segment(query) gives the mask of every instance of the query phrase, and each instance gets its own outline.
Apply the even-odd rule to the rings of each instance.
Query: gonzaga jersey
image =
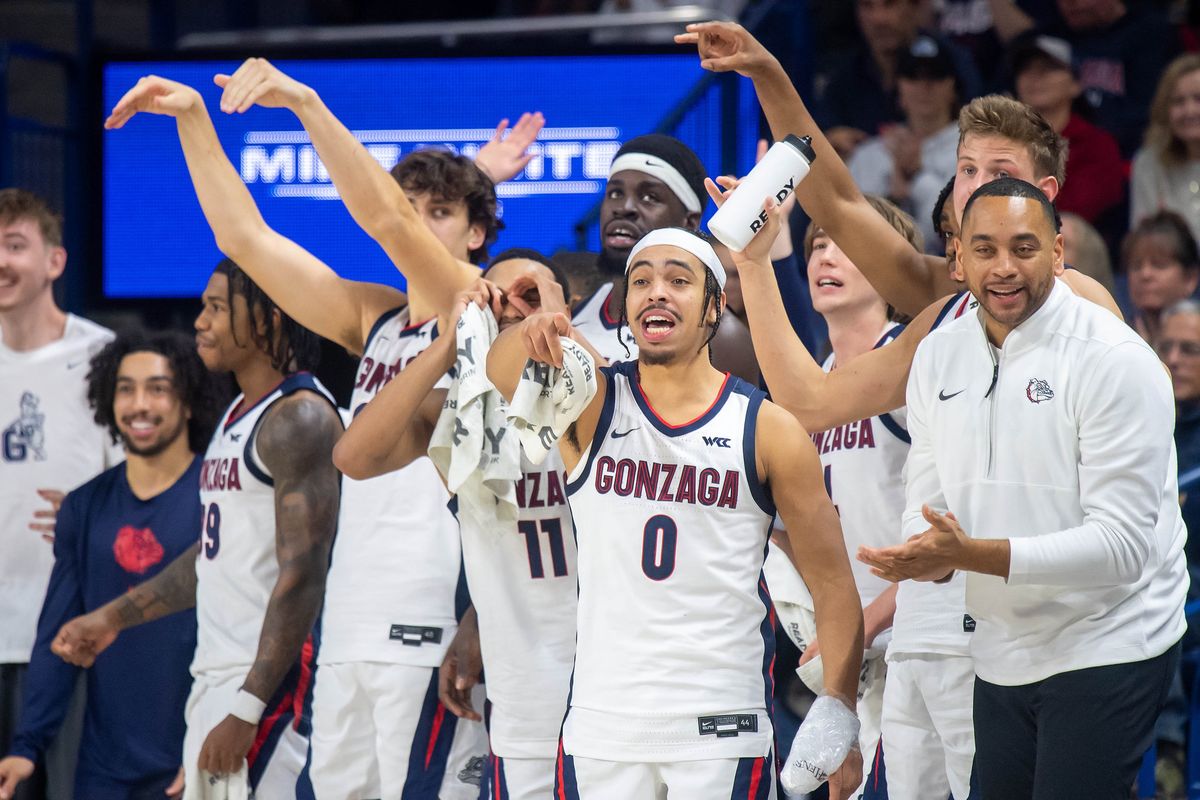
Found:
[[[638,385],[637,362],[624,362],[602,369],[608,380],[604,405],[589,452],[572,473],[568,489],[579,548],[578,643],[569,709],[562,738],[566,754],[615,761],[646,762],[765,756],[771,747],[772,664],[774,657],[773,617],[762,569],[775,506],[757,476],[754,442],[757,416],[764,394],[729,375],[709,410],[690,423],[675,428],[657,417]]]
[[[430,459],[423,457],[399,470],[363,481],[343,478],[338,537],[334,544],[326,591],[319,664],[368,661],[430,667],[439,666],[456,630],[455,595],[461,559],[457,522],[447,508],[449,495]],[[351,414],[357,414],[389,381],[428,346],[436,336],[436,319],[410,326],[407,306],[383,314],[370,331],[351,398]]]
[[[461,521],[462,549],[468,584],[479,620],[481,652],[486,672],[486,690],[491,706],[488,728],[493,753],[503,758],[554,758],[567,701],[576,637],[577,567],[576,539],[566,495],[566,477],[559,452],[554,449],[540,465],[534,465],[522,454],[522,476],[516,485],[519,516],[516,528],[481,527],[466,514]]]
[[[618,319],[610,318],[605,306],[614,288],[614,283],[607,283],[602,286],[589,298],[581,302],[573,314],[572,325],[576,331],[582,334],[598,353],[611,363],[636,359],[639,351],[638,346],[628,325],[621,327]]]
[[[291,374],[250,408],[242,408],[243,395],[237,396],[222,418],[205,454],[200,476],[200,500],[202,504],[201,549],[197,559],[196,613],[197,617],[197,647],[191,669],[193,676],[221,676],[247,670],[255,661],[266,608],[279,574],[276,550],[275,495],[272,476],[258,455],[257,440],[260,423],[274,402],[300,390],[314,391],[334,403],[326,389],[308,372]]]
[[[960,570],[946,584],[912,581],[901,581],[898,587],[892,637],[888,650],[889,658],[903,654],[968,655],[970,638],[975,626],[973,619],[966,613],[965,593],[966,575]],[[948,300],[933,323],[931,331],[951,322],[978,307],[978,301],[968,292],[963,292]],[[858,563],[851,560],[857,569]]]
[[[112,332],[85,319],[68,314],[62,338],[30,351],[14,351],[0,343],[0,554],[0,663],[28,663],[34,643],[36,625],[54,561],[52,548],[28,527],[36,510],[51,508],[36,492],[44,487],[69,492],[125,458],[105,427],[98,425],[88,404],[86,378],[91,357],[113,338]]]
[[[864,608],[892,584],[872,574],[869,567],[854,557],[858,546],[889,547],[899,543],[905,500],[902,474],[910,443],[904,420],[904,408],[855,422],[811,435],[823,468],[826,489],[839,515],[857,588]],[[903,330],[903,326],[889,323],[876,344],[876,349],[890,342]],[[828,372],[836,366],[832,354],[822,366]]]

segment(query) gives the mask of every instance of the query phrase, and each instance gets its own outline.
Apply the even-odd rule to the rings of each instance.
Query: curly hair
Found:
[[[494,243],[503,224],[498,215],[498,204],[494,182],[470,159],[447,150],[436,148],[426,148],[410,153],[393,167],[391,174],[406,192],[426,194],[438,201],[450,203],[462,202],[466,206],[469,225],[480,225],[484,231],[484,243],[467,254],[473,263],[482,263],[488,260],[488,246]]]
[[[225,403],[218,381],[206,368],[197,353],[193,338],[176,331],[147,332],[141,329],[121,333],[92,358],[87,376],[87,398],[97,424],[107,429],[114,443],[121,441],[114,410],[117,375],[122,360],[129,354],[140,352],[158,353],[170,363],[173,387],[184,407],[190,411],[187,429],[189,448],[194,453],[203,452],[214,431]]]
[[[250,331],[254,345],[270,356],[272,368],[284,372],[312,370],[317,365],[320,355],[320,338],[287,315],[235,262],[227,258],[219,263],[213,272],[227,276],[228,286],[231,330],[237,331],[234,325],[232,296],[238,294],[243,296],[251,313]],[[261,313],[262,331],[254,322],[254,311],[257,307]],[[279,324],[277,330],[275,319],[276,310],[279,314]]]

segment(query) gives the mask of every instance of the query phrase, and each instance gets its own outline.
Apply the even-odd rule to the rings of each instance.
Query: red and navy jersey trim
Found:
[[[721,409],[732,392],[734,385],[740,381],[727,373],[720,389],[710,405],[702,414],[687,422],[677,426],[666,421],[653,409],[641,388],[637,361],[614,363],[613,369],[623,374],[629,382],[635,400],[644,417],[661,433],[668,436],[675,437],[693,432],[701,428],[713,419]]]
[[[323,392],[313,375],[308,372],[298,372],[287,376],[272,392],[279,392],[279,396],[273,399],[273,403],[298,391],[307,390],[312,392],[331,403],[337,413],[336,403]],[[255,454],[255,447],[257,436],[266,418],[265,412],[256,423],[247,439],[243,452],[243,462],[253,476],[268,486],[274,487],[274,480],[257,461]],[[342,419],[339,412],[338,419]]]

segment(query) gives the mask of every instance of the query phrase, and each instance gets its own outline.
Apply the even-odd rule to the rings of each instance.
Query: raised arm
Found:
[[[941,260],[920,255],[867,202],[841,159],[816,124],[779,62],[740,25],[723,21],[688,25],[687,32],[676,37],[676,43],[698,45],[702,67],[715,72],[735,71],[751,79],[776,140],[790,134],[811,136],[816,157],[808,176],[799,184],[795,195],[810,217],[841,246],[881,295],[898,310],[913,317],[936,299],[955,291]]]
[[[904,393],[912,358],[918,343],[931,329],[944,302],[926,309],[890,344],[861,355],[828,374],[816,362],[790,324],[768,254],[775,233],[784,222],[780,210],[768,204],[768,222],[743,252],[730,254],[737,265],[746,311],[759,364],[774,401],[795,416],[808,431],[816,432],[886,412],[904,405]]]
[[[447,332],[438,338],[380,391],[367,405],[357,412],[351,424],[334,449],[333,460],[338,469],[353,479],[362,480],[402,468],[427,452],[432,434],[442,410],[445,392],[434,390],[437,383],[455,364],[458,354],[455,334],[458,320],[467,304],[473,302],[498,314],[501,300],[500,290],[484,279],[477,279],[475,287],[459,295],[448,323],[440,326]]]
[[[492,344],[487,361],[487,377],[506,399],[511,401],[529,361],[562,367],[561,336],[575,338],[596,359],[597,367],[603,363],[583,337],[576,337],[567,312],[546,311],[533,314],[502,332]],[[568,473],[573,470],[581,455],[591,444],[604,404],[607,391],[607,379],[602,371],[597,370],[597,392],[579,417],[558,444]]]
[[[288,314],[306,327],[356,353],[362,353],[366,333],[382,313],[406,302],[403,294],[389,287],[346,280],[306,250],[267,226],[242,179],[225,154],[200,95],[192,88],[152,75],[142,79],[117,104],[105,124],[109,129],[120,128],[138,111],[175,116],[181,143],[196,194],[220,249],[250,275]]]
[[[96,657],[114,641],[122,630],[151,621],[195,606],[197,581],[195,565],[200,546],[198,541],[157,575],[90,613],[74,618],[60,629],[51,646],[52,652],[69,663],[84,667],[91,667]]]
[[[304,127],[348,210],[359,226],[379,244],[407,279],[410,293],[420,296],[424,305],[440,314],[451,309],[455,295],[478,277],[478,269],[453,257],[428,228],[395,180],[323,103],[316,91],[286,75],[262,58],[252,58],[243,63],[232,76],[217,75],[214,81],[225,89],[221,103],[223,112],[243,112],[255,104],[291,109]]]

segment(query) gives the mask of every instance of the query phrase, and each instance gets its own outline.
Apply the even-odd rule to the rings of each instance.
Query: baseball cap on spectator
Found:
[[[1075,74],[1076,70],[1073,60],[1073,52],[1070,43],[1060,38],[1030,32],[1015,39],[1010,50],[1011,67],[1013,75],[1018,75],[1035,59],[1048,61]]]
[[[954,78],[957,84],[958,76],[953,59],[945,46],[936,39],[927,35],[918,35],[909,46],[899,54],[897,62],[897,75],[908,79],[937,79]]]

